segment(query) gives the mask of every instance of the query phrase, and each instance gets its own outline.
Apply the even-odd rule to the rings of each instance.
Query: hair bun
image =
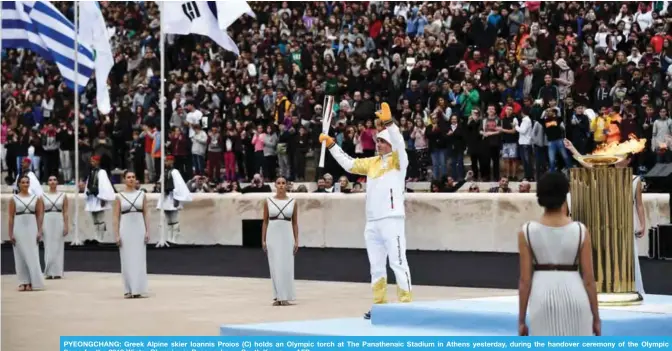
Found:
[[[556,210],[560,208],[566,200],[567,194],[569,191],[569,183],[567,178],[562,173],[556,172],[548,172],[537,182],[537,196],[538,204],[548,210]]]
[[[537,197],[538,204],[543,207],[547,209],[559,209],[566,200],[566,197],[552,196],[543,196],[543,195]]]

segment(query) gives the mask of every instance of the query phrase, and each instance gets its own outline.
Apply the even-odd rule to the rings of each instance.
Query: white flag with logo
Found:
[[[196,34],[207,36],[225,49],[238,55],[239,51],[237,46],[234,41],[230,38],[226,32],[219,28],[217,17],[217,9],[216,2],[199,1],[177,2],[167,2],[162,2],[163,5],[161,13],[163,17],[164,32],[168,34],[177,34],[181,35]]]

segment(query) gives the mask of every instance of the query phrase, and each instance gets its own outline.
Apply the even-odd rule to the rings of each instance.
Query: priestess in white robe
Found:
[[[41,197],[44,192],[42,187],[39,181],[34,172],[29,171],[24,174],[30,179],[29,194],[34,195]],[[12,188],[16,191],[14,192],[19,192],[18,180],[22,176],[18,175]]]
[[[64,237],[68,234],[69,228],[69,206],[67,197],[65,193],[57,191],[58,179],[53,175],[49,177],[49,191],[43,194],[44,212],[43,231],[44,253],[44,263],[45,261],[44,274],[47,279],[60,279],[64,273]]]
[[[19,177],[18,181],[20,190],[17,194],[13,195],[8,208],[9,212],[8,221],[9,229],[8,233],[10,241],[13,245],[13,251],[16,273],[19,283],[19,291],[26,291],[39,290],[43,288],[44,284],[39,256],[39,243],[42,239],[42,224],[44,212],[44,206],[41,197],[29,194],[29,178],[24,175]]]

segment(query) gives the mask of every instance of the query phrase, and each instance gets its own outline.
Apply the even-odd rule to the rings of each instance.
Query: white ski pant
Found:
[[[378,304],[387,302],[387,259],[396,277],[398,301],[402,302],[409,302],[412,300],[411,293],[411,280],[409,267],[406,256],[405,218],[401,217],[391,217],[373,221],[367,221],[365,228],[365,239],[367,252],[370,265],[370,269],[373,293],[374,297],[374,303]]]

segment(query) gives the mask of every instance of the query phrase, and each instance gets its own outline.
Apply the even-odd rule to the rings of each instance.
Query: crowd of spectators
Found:
[[[13,182],[20,158],[29,156],[41,181],[56,173],[65,184],[73,181],[76,170],[84,178],[92,154],[101,155],[106,169],[133,169],[146,184],[156,182],[160,173],[160,140],[165,139],[167,152],[175,157],[175,166],[194,189],[213,191],[238,187],[239,181],[258,185],[282,175],[295,182],[307,180],[306,164],[320,156],[318,143],[325,95],[335,96],[333,135],[344,151],[356,158],[375,154],[375,112],[383,100],[389,102],[405,136],[410,157],[408,180],[465,181],[468,170],[473,181],[532,180],[544,172],[572,165],[562,139],[569,138],[580,152],[589,153],[600,143],[625,140],[632,135],[649,140],[645,151],[636,156],[631,166],[643,173],[657,162],[672,162],[672,120],[668,117],[672,104],[672,16],[668,1],[619,3],[582,1],[562,2],[354,2],[249,2],[257,18],[243,16],[228,29],[242,54],[237,57],[200,36],[168,36],[166,50],[166,131],[160,132],[159,10],[155,2],[107,2],[102,9],[112,37],[115,64],[108,81],[114,111],[102,116],[96,109],[94,80],[80,96],[81,114],[74,115],[74,95],[61,81],[57,68],[26,50],[2,51],[2,153],[8,182]],[[346,174],[329,156],[324,171],[334,177],[362,187],[360,178]],[[58,2],[59,9],[72,19],[72,2]],[[79,143],[80,169],[74,170],[74,144]],[[74,139],[73,120],[79,118],[79,140]]]

